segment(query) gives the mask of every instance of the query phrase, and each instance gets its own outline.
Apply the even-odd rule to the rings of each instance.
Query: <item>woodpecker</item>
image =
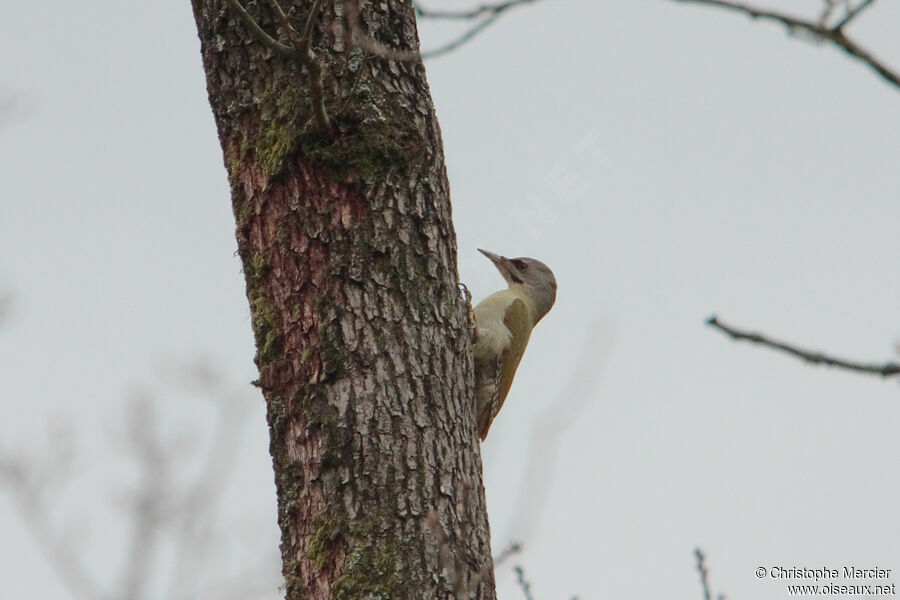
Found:
[[[508,284],[508,289],[496,292],[481,301],[474,309],[475,332],[473,348],[475,367],[475,390],[478,434],[482,440],[486,439],[490,426],[503,404],[533,328],[549,311],[555,302],[557,286],[553,273],[545,264],[535,259],[522,257],[511,259],[480,249],[478,250],[492,261]]]

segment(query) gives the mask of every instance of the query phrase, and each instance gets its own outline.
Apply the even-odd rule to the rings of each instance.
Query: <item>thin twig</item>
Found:
[[[127,428],[117,433],[129,454],[133,455],[140,478],[129,494],[129,523],[133,529],[127,549],[117,554],[124,558],[117,570],[114,584],[108,585],[98,579],[84,563],[83,539],[74,537],[55,524],[53,503],[62,497],[61,489],[68,481],[68,465],[75,452],[66,443],[65,430],[51,433],[51,442],[47,444],[50,456],[43,460],[30,459],[24,455],[8,455],[0,449],[0,492],[8,489],[27,532],[69,594],[77,600],[138,600],[148,597],[160,582],[158,565],[162,559],[174,555],[175,568],[171,570],[168,599],[189,600],[200,597],[248,600],[259,597],[249,585],[262,588],[260,583],[248,582],[251,570],[224,573],[228,585],[201,595],[196,589],[198,583],[203,583],[204,563],[219,561],[222,555],[209,545],[216,522],[216,506],[225,499],[223,492],[241,446],[237,437],[245,427],[247,405],[243,385],[238,393],[231,393],[222,406],[222,423],[208,449],[208,460],[197,477],[190,480],[178,476],[189,463],[187,453],[179,438],[164,437],[149,399],[139,396],[126,407]],[[191,379],[200,384],[213,401],[228,391],[202,363],[192,370]],[[169,553],[167,533],[173,530],[179,533]],[[272,590],[278,585],[270,580],[265,588]],[[66,523],[71,524],[73,515],[67,515]],[[190,438],[203,437],[191,432]]]
[[[510,9],[527,4],[535,3],[541,0],[509,0],[496,4],[488,4],[479,6],[470,10],[458,11],[429,10],[421,6],[418,2],[414,3],[415,10],[418,17],[427,19],[467,21],[481,20],[456,38],[441,46],[421,53],[423,59],[431,58],[451,52],[470,41],[492,24],[504,13]]]
[[[525,577],[523,568],[519,565],[515,565],[512,570],[516,573],[517,582],[522,590],[524,596],[526,600],[533,600],[530,587],[530,583]]]
[[[291,24],[289,19],[277,0],[268,0],[268,3],[275,17],[283,31],[285,31],[292,40],[296,47],[304,43],[304,38]],[[313,11],[316,9],[313,6]],[[310,15],[314,14],[312,11]]]
[[[236,458],[241,448],[240,440],[246,425],[246,413],[249,406],[245,401],[243,388],[239,394],[227,393],[215,373],[210,373],[201,365],[192,379],[201,385],[203,390],[220,410],[219,421],[212,438],[205,462],[196,480],[187,487],[177,515],[178,522],[174,565],[170,580],[168,598],[176,598],[183,593],[182,587],[189,576],[201,571],[204,563],[210,557],[209,544],[211,532],[215,524],[217,506],[225,497],[224,490],[237,464]]]
[[[845,26],[875,1],[873,0],[863,0],[857,7],[849,11],[846,15],[840,22],[833,26],[833,30],[839,30]]]
[[[851,56],[861,61],[870,67],[885,80],[895,87],[900,88],[900,73],[893,70],[857,43],[846,36],[842,30],[843,22],[834,27],[829,27],[821,23],[806,20],[783,13],[759,8],[740,3],[723,0],[673,0],[678,2],[720,7],[742,13],[752,18],[766,20],[780,23],[792,31],[798,30],[805,31],[822,40],[829,41]],[[859,7],[850,13],[855,16],[865,7]]]
[[[700,548],[695,548],[695,554],[697,565],[697,569],[699,573],[700,577],[704,600],[711,600],[712,598],[708,578],[708,570],[704,564],[705,557]]]
[[[830,19],[832,15],[836,8],[837,0],[823,0],[823,7],[818,20],[819,24],[825,25]]]
[[[421,57],[424,59],[432,58],[443,55],[455,50],[470,41],[494,22],[500,17],[500,13],[495,13],[468,29],[461,35],[447,43],[434,49],[423,52]]]
[[[310,76],[310,98],[316,127],[321,131],[327,131],[329,127],[329,120],[324,103],[324,87],[321,66],[311,49],[310,41],[313,26],[318,15],[321,0],[314,0],[302,35],[291,24],[289,19],[277,0],[267,0],[280,26],[292,41],[292,45],[297,58],[306,69]]]
[[[855,371],[888,377],[900,374],[900,364],[891,362],[882,364],[864,363],[835,358],[818,352],[806,350],[781,342],[776,341],[761,334],[737,330],[722,323],[713,315],[707,320],[707,324],[718,329],[736,340],[744,340],[763,345],[789,354],[814,364],[820,364]]]
[[[486,15],[497,14],[514,7],[539,1],[540,0],[510,0],[494,4],[481,5],[473,9],[460,11],[431,10],[423,7],[419,2],[414,2],[414,6],[417,16],[425,18],[448,20],[474,20]]]
[[[386,59],[403,62],[413,62],[436,57],[451,52],[470,41],[498,19],[506,10],[523,4],[535,2],[540,0],[514,0],[495,5],[485,5],[469,11],[456,12],[446,11],[430,11],[415,4],[415,9],[418,16],[424,18],[464,20],[480,20],[454,39],[434,49],[422,52],[401,50],[388,47],[366,34],[359,25],[358,8],[353,0],[345,0],[345,13],[347,17],[347,24],[353,44],[359,48]]]
[[[501,565],[512,556],[521,552],[522,548],[521,544],[517,542],[511,542],[508,546],[501,551],[497,556],[493,558],[494,567],[495,569]]]
[[[244,8],[238,0],[227,0],[230,6],[234,9],[249,28],[251,32],[257,40],[265,46],[277,53],[284,55],[288,55],[292,54],[292,48],[279,42],[267,34]]]
[[[419,18],[466,21],[479,20],[479,22],[469,28],[456,38],[434,49],[422,52],[399,50],[387,47],[369,36],[359,27],[358,8],[353,0],[345,0],[345,11],[352,41],[356,46],[373,54],[390,60],[412,62],[435,57],[451,52],[470,41],[494,22],[507,10],[519,6],[540,1],[541,0],[512,0],[492,5],[482,5],[473,9],[464,11],[445,11],[424,9],[419,3],[414,3],[415,12]]]
[[[321,0],[314,0],[303,36],[292,26],[288,17],[281,7],[277,0],[267,0],[280,27],[291,41],[290,47],[277,41],[266,33],[240,3],[239,0],[228,0],[229,5],[238,13],[256,39],[267,47],[280,54],[292,58],[305,67],[310,77],[310,99],[315,125],[320,131],[329,131],[330,123],[324,101],[324,89],[321,65],[310,48],[310,34],[317,15]]]
[[[308,46],[310,38],[311,40],[312,29],[315,23],[318,13],[321,2],[321,0],[315,0],[312,7],[305,26],[304,30],[303,37],[306,41]]]
[[[324,89],[321,65],[315,57],[310,47],[310,37],[313,24],[317,15],[321,0],[315,0],[304,31],[303,44],[298,49],[301,55],[301,60],[306,67],[311,79],[310,91],[315,123],[320,131],[326,131],[330,128],[329,118],[324,103]]]
[[[141,478],[130,503],[133,514],[131,536],[123,570],[120,597],[130,600],[139,600],[145,597],[152,578],[154,561],[158,559],[163,526],[170,513],[169,506],[174,490],[172,471],[182,457],[162,436],[155,406],[148,397],[136,396],[127,414],[128,420],[126,433],[129,449],[139,467]]]
[[[72,549],[70,543],[52,527],[45,502],[46,492],[42,489],[40,481],[35,476],[36,466],[26,459],[0,456],[0,487],[9,486],[17,511],[30,536],[50,567],[54,570],[65,587],[73,596],[81,600],[106,600],[111,598],[100,586],[81,562],[82,555]]]

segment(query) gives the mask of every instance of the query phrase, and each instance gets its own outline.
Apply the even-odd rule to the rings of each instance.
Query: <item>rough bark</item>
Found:
[[[326,0],[312,23],[311,47],[323,67],[324,95],[332,131],[323,134],[313,126],[308,72],[296,61],[262,46],[225,0],[193,0],[210,100],[231,184],[239,254],[243,264],[257,348],[258,383],[266,399],[277,494],[284,578],[287,599],[416,598],[495,598],[472,393],[472,367],[464,304],[457,289],[456,248],[440,135],[421,61],[392,61],[351,44],[343,0]],[[386,0],[359,5],[359,28],[375,43],[405,51],[419,48],[414,15],[410,0]],[[267,33],[284,43],[267,2],[247,0],[242,4]],[[281,5],[301,32],[313,5],[312,0],[282,0]]]

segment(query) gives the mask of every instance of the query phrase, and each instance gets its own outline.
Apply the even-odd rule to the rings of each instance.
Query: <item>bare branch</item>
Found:
[[[510,0],[494,4],[481,5],[473,9],[460,11],[452,11],[432,10],[424,8],[419,2],[414,2],[414,6],[417,16],[425,18],[448,20],[473,20],[484,16],[495,15],[503,12],[511,8],[526,4],[534,3],[541,0]]]
[[[857,7],[849,11],[843,19],[832,28],[835,30],[839,30],[845,26],[869,6],[874,3],[874,0],[862,0]]]
[[[321,0],[315,0],[311,9],[304,31],[301,43],[295,47],[299,53],[302,62],[310,75],[311,83],[310,87],[311,101],[316,125],[320,131],[328,131],[330,125],[324,102],[324,89],[321,66],[310,48],[310,39],[312,28],[319,11]],[[276,6],[277,0],[270,0]]]
[[[776,341],[761,334],[737,330],[722,323],[714,316],[708,319],[706,323],[711,326],[718,329],[736,340],[744,340],[763,345],[789,354],[814,364],[821,364],[853,371],[879,375],[883,377],[888,377],[900,374],[900,363],[887,362],[883,364],[863,363],[835,358],[818,352],[806,350],[781,342]]]
[[[301,35],[291,24],[289,19],[277,0],[268,0],[271,9],[282,30],[287,33],[293,44],[297,47],[307,43]],[[310,16],[312,16],[317,8],[318,2],[316,2]]]
[[[708,576],[708,570],[705,565],[705,557],[700,548],[695,548],[695,554],[697,565],[697,569],[699,573],[700,577],[704,600],[712,600],[712,597],[709,585]]]
[[[512,556],[521,552],[523,547],[517,542],[511,542],[508,546],[501,551],[498,555],[493,558],[494,567],[495,569],[501,565]]]
[[[261,43],[268,48],[279,54],[286,55],[291,55],[293,51],[291,47],[283,44],[274,39],[266,33],[240,3],[239,0],[227,0],[229,4],[238,14],[248,27],[255,38]]]
[[[49,522],[45,500],[45,491],[40,480],[34,473],[41,467],[21,457],[0,456],[0,486],[8,487],[12,495],[16,509],[29,534],[49,565],[72,595],[82,600],[103,600],[110,598],[100,587],[82,563],[79,554],[71,548],[64,538],[56,532]]]
[[[534,600],[534,599],[531,593],[530,584],[525,577],[523,568],[519,565],[515,565],[512,570],[516,573],[517,582],[522,590],[524,596],[526,600]]]
[[[180,457],[163,438],[155,405],[149,397],[139,395],[132,400],[127,413],[126,434],[129,447],[141,475],[140,480],[131,498],[132,528],[130,541],[122,574],[121,597],[130,600],[139,600],[145,596],[149,585],[161,540],[162,526],[169,516],[171,500],[173,493],[173,471]]]
[[[304,30],[303,37],[308,45],[311,38],[312,30],[318,15],[321,0],[314,0],[314,2],[307,20]]]
[[[516,6],[539,1],[540,0],[515,0],[495,5],[485,5],[469,11],[454,12],[450,11],[432,11],[415,4],[416,14],[423,18],[462,20],[480,20],[454,39],[434,49],[421,52],[394,49],[384,45],[365,33],[359,25],[358,8],[358,0],[345,0],[344,4],[348,27],[353,44],[357,47],[378,56],[391,60],[406,62],[416,61],[436,57],[450,52],[470,41],[494,22],[507,10]]]
[[[448,53],[458,48],[471,40],[493,23],[499,18],[500,14],[496,13],[487,18],[470,28],[457,38],[437,48],[422,53],[422,59],[433,58]]]
[[[832,15],[837,7],[837,0],[823,0],[823,6],[818,21],[821,24],[825,25],[830,19]]]
[[[677,2],[714,6],[742,13],[752,18],[771,21],[782,24],[792,32],[797,31],[804,31],[811,34],[818,39],[830,42],[848,54],[867,65],[893,86],[900,88],[900,73],[893,70],[857,43],[846,36],[842,31],[842,27],[872,2],[864,0],[862,4],[855,9],[840,23],[834,27],[828,27],[822,23],[806,20],[780,12],[763,9],[740,3],[723,0],[673,0]]]
[[[437,48],[422,52],[422,59],[432,58],[451,52],[470,41],[494,22],[508,10],[522,5],[534,3],[541,0],[509,0],[501,3],[482,5],[469,10],[457,11],[430,10],[423,7],[418,2],[414,2],[415,11],[418,17],[427,19],[467,21],[481,20],[455,39]]]
[[[828,34],[829,29],[822,25],[806,21],[800,18],[791,16],[785,13],[757,8],[752,6],[740,3],[723,0],[675,0],[676,2],[706,5],[720,7],[742,13],[752,18],[779,22],[791,29],[806,29],[815,34],[823,37]]]
[[[268,35],[245,9],[238,0],[227,0],[229,4],[240,16],[258,41],[278,54],[292,58],[305,67],[310,77],[310,99],[315,125],[320,131],[329,131],[330,123],[324,103],[324,89],[321,66],[310,48],[310,33],[318,13],[321,0],[314,0],[303,36],[291,25],[288,17],[281,7],[277,0],[268,0],[279,26],[291,41],[290,46],[281,43]]]
[[[235,467],[241,446],[240,439],[247,423],[246,415],[249,404],[245,402],[243,387],[238,393],[227,393],[220,376],[207,365],[198,362],[190,371],[185,370],[220,411],[220,420],[216,427],[205,461],[196,480],[188,485],[176,516],[177,534],[175,542],[175,559],[170,582],[169,598],[175,598],[182,594],[181,589],[193,573],[198,572],[210,556],[209,546],[212,535],[217,506],[224,497],[224,489]],[[233,582],[229,588],[235,589]]]

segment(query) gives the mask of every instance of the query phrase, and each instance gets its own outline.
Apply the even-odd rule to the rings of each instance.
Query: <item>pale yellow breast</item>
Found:
[[[487,297],[475,307],[474,312],[478,338],[473,348],[474,355],[477,360],[492,356],[499,356],[509,345],[513,336],[504,323],[505,310],[518,296],[510,290],[506,289],[495,293]]]

